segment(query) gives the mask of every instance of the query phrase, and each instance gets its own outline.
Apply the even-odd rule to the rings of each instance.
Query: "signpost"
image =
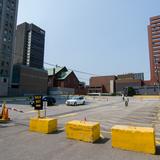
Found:
[[[41,95],[35,95],[34,98],[34,109],[37,110],[38,110],[38,118],[40,118],[40,110],[43,110],[43,106],[42,97]]]
[[[45,116],[46,117],[47,103],[47,101],[43,101],[43,106],[45,113],[44,117]]]

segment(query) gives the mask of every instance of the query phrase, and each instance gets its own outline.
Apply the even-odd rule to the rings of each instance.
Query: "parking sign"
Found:
[[[34,98],[34,109],[37,110],[43,110],[43,106],[42,97],[41,95],[35,95]]]

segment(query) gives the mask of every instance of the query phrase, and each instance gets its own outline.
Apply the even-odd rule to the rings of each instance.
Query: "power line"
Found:
[[[90,75],[95,76],[96,74],[86,72],[73,69],[69,68],[67,68],[67,69],[78,73]],[[55,66],[53,67],[58,66],[47,62],[46,62],[43,63],[51,66]],[[59,67],[60,67],[60,66],[59,65]],[[63,68],[63,67],[62,66],[62,68]]]
[[[85,78],[78,77],[80,78],[77,79],[86,80],[84,81],[89,81],[89,79]]]
[[[76,69],[72,69],[67,67],[68,70],[72,71],[83,74],[93,76],[97,76],[97,74],[91,73],[86,72],[77,70]],[[53,64],[48,62],[44,62],[44,64],[55,67],[57,67],[57,66],[62,68],[64,68],[58,65]],[[13,57],[20,57],[24,58],[23,55],[21,55],[13,54]],[[38,60],[39,60],[41,59],[35,58]]]

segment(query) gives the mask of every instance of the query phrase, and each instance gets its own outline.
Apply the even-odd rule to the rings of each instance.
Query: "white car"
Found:
[[[73,106],[80,105],[84,105],[85,104],[85,100],[83,96],[77,96],[73,97],[71,99],[67,100],[66,99],[66,103],[65,101],[66,105],[75,105]]]

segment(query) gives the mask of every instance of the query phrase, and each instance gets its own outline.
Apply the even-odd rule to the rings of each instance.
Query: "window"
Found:
[[[160,45],[160,42],[154,42],[151,44],[156,45]]]
[[[154,23],[159,22],[160,20],[160,18],[158,18],[151,21]]]
[[[6,45],[4,43],[3,45],[3,49],[5,50],[6,49]]]
[[[12,23],[9,24],[10,28],[14,27],[13,26]]]
[[[12,1],[11,6],[14,7],[15,5],[14,1]]]
[[[152,27],[156,26],[156,24],[151,24]]]
[[[6,77],[5,79],[4,77],[3,82],[6,83],[7,81]]]
[[[41,30],[40,29],[40,33],[44,35],[45,33],[45,31]]]
[[[152,35],[156,35],[160,34],[160,32],[158,31],[154,31],[153,30]]]
[[[160,46],[153,46],[154,49],[160,48]]]
[[[0,70],[0,75],[4,74],[3,73],[3,69]]]
[[[158,27],[153,27],[152,30],[153,31],[159,30],[160,29],[159,25]]]
[[[1,66],[4,66],[4,61],[1,61]]]
[[[14,10],[15,9],[11,8],[11,13],[14,14]]]
[[[8,5],[7,7],[7,11],[11,10],[10,9]]]
[[[6,36],[5,38],[4,36],[3,41],[6,42],[7,40]]]
[[[160,38],[152,38],[152,40],[160,40]]]
[[[9,18],[9,14],[7,12],[6,17]]]
[[[8,32],[6,28],[4,31],[4,34],[7,34]]]
[[[6,28],[8,26],[8,22],[6,20],[5,24]]]
[[[9,52],[10,50],[11,52],[11,47],[10,46],[7,47]]]
[[[160,53],[160,51],[159,50],[155,50],[154,53]]]
[[[8,75],[8,70],[5,70],[5,74]]]
[[[11,41],[11,37],[8,37],[8,41],[10,42]]]

